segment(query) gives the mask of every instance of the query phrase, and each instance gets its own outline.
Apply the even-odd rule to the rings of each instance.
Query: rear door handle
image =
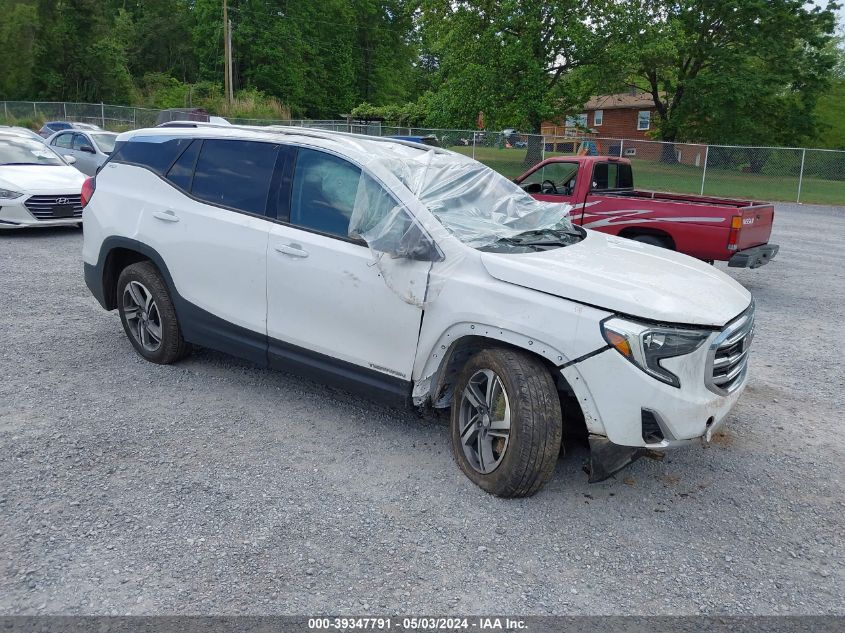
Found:
[[[153,215],[154,218],[167,222],[178,222],[179,218],[173,210],[168,210],[164,212],[154,212]]]
[[[288,255],[296,257],[304,258],[309,256],[307,251],[303,250],[299,244],[276,244],[274,248],[278,252]]]

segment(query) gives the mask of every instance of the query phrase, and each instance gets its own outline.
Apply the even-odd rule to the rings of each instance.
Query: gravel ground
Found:
[[[578,448],[560,459],[552,482],[535,498],[506,501],[486,495],[460,474],[450,455],[445,421],[383,407],[287,374],[267,371],[214,352],[201,351],[174,367],[144,363],[125,339],[116,313],[104,313],[83,285],[79,230],[45,230],[0,234],[0,547],[0,614],[376,613],[653,614],[845,614],[843,383],[845,209],[780,205],[773,241],[782,245],[778,258],[763,270],[728,272],[754,292],[759,318],[749,387],[715,444],[673,452],[662,463],[643,459],[607,482],[589,485],[582,470],[587,453]]]

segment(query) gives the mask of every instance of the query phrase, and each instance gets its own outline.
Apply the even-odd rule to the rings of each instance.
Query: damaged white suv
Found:
[[[564,426],[585,428],[591,446],[591,479],[604,478],[648,449],[664,449],[710,435],[721,425],[745,386],[754,312],[749,292],[718,270],[682,254],[572,226],[565,206],[536,201],[511,182],[477,162],[445,150],[402,141],[289,128],[202,127],[143,130],[122,134],[110,160],[83,190],[85,282],[105,309],[118,309],[127,336],[139,354],[155,363],[175,363],[195,344],[340,383],[348,388],[416,406],[450,407],[453,454],[464,474],[484,489],[499,496],[531,496],[549,479],[560,451]]]

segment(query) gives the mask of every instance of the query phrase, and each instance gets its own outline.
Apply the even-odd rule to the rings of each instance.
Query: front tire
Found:
[[[500,497],[516,497],[531,496],[541,489],[551,476],[561,449],[562,417],[559,398],[552,376],[539,359],[518,351],[503,348],[482,350],[470,359],[459,375],[452,404],[451,429],[453,456],[466,476],[485,491]]]
[[[147,261],[130,265],[121,272],[117,284],[117,305],[124,331],[137,352],[148,361],[159,364],[171,364],[186,356],[190,350],[189,344],[183,338],[174,306],[161,275],[151,262]]]

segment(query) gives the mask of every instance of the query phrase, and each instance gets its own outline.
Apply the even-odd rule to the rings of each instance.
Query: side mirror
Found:
[[[444,257],[437,245],[431,239],[416,223],[411,223],[396,244],[383,250],[394,259],[402,258],[417,261],[433,262],[442,261]],[[371,244],[376,250],[380,250],[378,242]]]
[[[80,151],[92,154],[96,154],[94,148],[90,145],[83,145],[80,147]]]
[[[76,163],[77,161],[76,157],[75,157],[71,155],[67,155],[63,156],[64,159],[67,164],[72,165]]]

